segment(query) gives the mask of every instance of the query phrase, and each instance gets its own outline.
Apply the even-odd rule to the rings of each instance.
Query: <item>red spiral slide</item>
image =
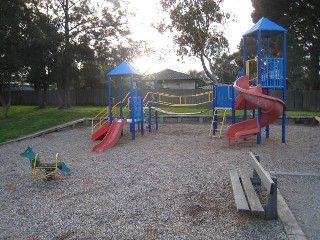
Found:
[[[244,98],[244,99],[260,108],[262,113],[261,128],[275,121],[280,118],[282,114],[285,109],[285,103],[281,100],[277,98],[263,94],[261,86],[259,85],[255,87],[249,87],[249,81],[248,76],[244,76],[237,79],[234,84],[234,88],[237,90],[238,94]],[[227,128],[225,132],[225,136],[230,140],[233,140],[237,143],[239,139],[243,139],[255,135],[260,132],[260,127],[259,123],[258,118],[252,118],[232,125]]]

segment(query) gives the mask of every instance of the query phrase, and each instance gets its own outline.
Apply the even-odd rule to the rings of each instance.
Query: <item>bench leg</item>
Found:
[[[266,218],[269,219],[277,219],[277,178],[272,178],[273,182],[274,180],[275,186],[274,184],[275,189],[272,194],[268,194],[268,198],[266,208]]]

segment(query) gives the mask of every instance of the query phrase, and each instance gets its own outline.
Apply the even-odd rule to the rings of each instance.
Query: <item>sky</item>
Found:
[[[150,25],[160,20],[162,11],[159,0],[129,0],[131,5],[130,10],[136,13],[136,17],[129,19],[130,28],[133,33],[132,37],[135,40],[144,40],[148,42],[149,46],[156,50],[156,57],[139,57],[133,61],[133,65],[140,70],[141,74],[146,72],[150,73],[157,72],[169,68],[173,70],[186,73],[190,70],[203,70],[199,59],[190,59],[186,57],[182,60],[177,57],[174,50],[174,45],[170,36],[160,34]],[[252,27],[251,12],[254,10],[251,4],[251,0],[224,0],[222,7],[223,10],[233,14],[234,18],[237,22],[230,23],[225,30],[225,35],[229,41],[230,49],[230,53],[235,52],[243,34]]]

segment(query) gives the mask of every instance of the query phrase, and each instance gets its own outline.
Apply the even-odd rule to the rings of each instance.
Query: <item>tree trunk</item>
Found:
[[[47,106],[47,90],[45,87],[43,91],[39,90],[36,91],[38,102],[39,108],[46,108]]]
[[[9,117],[9,109],[11,105],[11,91],[9,88],[8,94],[8,98],[6,102],[5,97],[5,96],[3,92],[0,93],[0,99],[3,110],[2,118],[3,117],[5,119]]]
[[[44,88],[42,96],[42,105],[41,103],[42,107],[42,108],[46,108],[47,106],[47,88]]]
[[[217,83],[216,79],[214,79],[212,75],[209,71],[205,63],[205,59],[203,58],[205,58],[203,50],[202,51],[200,55],[200,57],[201,63],[205,73],[210,80],[212,80],[212,81],[214,84],[215,86]]]
[[[69,0],[66,0],[65,3],[64,7],[65,23],[65,31],[64,35],[65,41],[65,57],[64,55],[65,65],[64,84],[63,83],[64,88],[63,99],[63,103],[61,107],[60,105],[60,109],[65,109],[70,108],[71,104],[70,99],[71,99],[70,94],[70,73],[71,67],[70,48],[70,38],[69,19]]]
[[[70,75],[71,67],[70,48],[70,38],[69,19],[69,0],[66,0],[65,22],[65,33],[66,47],[65,52],[66,50],[66,63],[65,82],[65,106],[63,107],[68,108],[72,107],[71,106],[70,99]]]

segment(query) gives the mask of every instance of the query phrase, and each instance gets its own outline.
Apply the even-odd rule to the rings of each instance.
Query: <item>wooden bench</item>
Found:
[[[245,212],[250,213],[253,215],[260,216],[264,217],[268,219],[277,219],[277,178],[271,178],[268,172],[266,172],[259,162],[259,156],[255,156],[252,152],[249,152],[251,159],[251,164],[253,167],[253,177],[251,178],[245,174],[241,174],[241,176],[237,170],[231,170],[230,175],[236,206],[238,212]],[[254,185],[263,185],[267,192],[267,200],[266,204],[262,204],[259,199],[254,188]]]

